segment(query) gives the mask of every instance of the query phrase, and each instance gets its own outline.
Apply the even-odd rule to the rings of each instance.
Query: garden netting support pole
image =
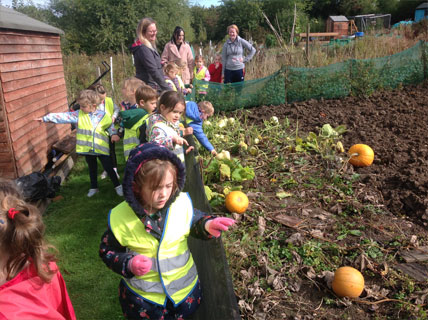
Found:
[[[202,303],[191,319],[196,320],[237,320],[241,319],[237,302],[222,241],[221,238],[210,240],[200,240],[189,236],[188,240],[189,246],[196,264],[203,293]],[[186,155],[186,182],[184,190],[190,194],[194,207],[207,213],[211,213],[211,209],[205,194],[201,175],[200,174],[199,165],[195,159],[196,147],[195,150]],[[192,137],[186,137],[190,145],[195,146],[194,141]]]

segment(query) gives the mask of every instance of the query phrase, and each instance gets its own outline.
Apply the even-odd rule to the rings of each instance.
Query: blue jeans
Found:
[[[224,81],[225,85],[227,83],[241,82],[244,81],[244,76],[243,69],[235,70],[231,70],[225,69],[224,72]]]

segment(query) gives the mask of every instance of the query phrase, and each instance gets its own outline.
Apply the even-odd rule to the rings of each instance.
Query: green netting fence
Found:
[[[206,95],[198,95],[195,89],[188,99],[195,101],[206,100],[211,101],[217,111],[228,111],[265,105],[276,105],[312,99],[330,99],[341,98],[351,95],[369,95],[378,89],[389,88],[394,89],[401,85],[418,84],[428,78],[428,43],[421,40],[418,44],[404,51],[390,56],[371,59],[353,59],[323,67],[311,68],[284,67],[268,77],[231,84],[222,84],[195,80],[193,85],[196,89],[201,86],[208,86]]]

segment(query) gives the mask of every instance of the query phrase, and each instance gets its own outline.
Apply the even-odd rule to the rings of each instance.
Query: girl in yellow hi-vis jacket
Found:
[[[119,286],[119,299],[124,315],[130,319],[177,319],[186,318],[194,312],[201,302],[201,288],[195,264],[187,244],[187,239],[190,234],[198,238],[207,239],[220,236],[221,231],[226,231],[235,221],[229,218],[209,216],[193,207],[189,194],[181,192],[185,182],[185,168],[177,156],[165,147],[156,143],[149,142],[141,145],[131,151],[126,166],[123,183],[125,200],[110,211],[109,218],[109,227],[102,237],[99,254],[108,267],[122,276]]]
[[[89,168],[89,172],[91,187],[87,195],[88,197],[92,197],[98,192],[97,179],[97,159],[99,159],[113,183],[116,192],[119,196],[123,196],[122,187],[114,170],[110,154],[109,144],[110,136],[113,142],[120,140],[113,126],[111,116],[100,110],[96,110],[99,103],[99,96],[94,90],[82,90],[79,94],[78,98],[76,99],[80,106],[80,110],[70,112],[56,113],[50,113],[41,118],[34,119],[43,122],[51,122],[59,124],[73,123],[77,123],[76,144],[76,153],[84,156]]]

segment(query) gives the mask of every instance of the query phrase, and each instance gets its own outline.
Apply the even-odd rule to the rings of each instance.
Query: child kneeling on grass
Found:
[[[122,276],[119,286],[119,300],[125,317],[132,319],[178,319],[187,317],[194,313],[201,302],[201,288],[196,267],[186,241],[189,235],[204,239],[219,237],[222,231],[226,231],[235,221],[229,218],[209,216],[193,207],[189,194],[181,192],[185,182],[185,169],[179,158],[165,147],[155,143],[146,143],[132,150],[127,162],[123,181],[125,201],[112,209],[109,215],[109,227],[102,237],[99,254],[108,267]]]
[[[92,197],[98,192],[97,171],[97,158],[99,159],[108,175],[112,181],[116,192],[119,196],[123,196],[122,188],[117,175],[113,168],[112,160],[110,156],[109,143],[110,135],[112,141],[116,142],[120,140],[113,125],[111,117],[107,113],[97,109],[99,102],[99,96],[94,90],[82,90],[76,99],[80,106],[80,110],[70,112],[56,113],[50,113],[41,118],[35,119],[36,121],[58,123],[56,124],[77,123],[76,144],[76,154],[84,155],[89,168],[90,184],[91,186],[87,195],[88,197]]]
[[[55,262],[56,258],[49,245],[44,241],[44,231],[45,227],[42,220],[42,216],[38,208],[25,202],[16,185],[11,181],[0,179],[0,319],[76,319],[73,307],[66,289],[64,280]]]

